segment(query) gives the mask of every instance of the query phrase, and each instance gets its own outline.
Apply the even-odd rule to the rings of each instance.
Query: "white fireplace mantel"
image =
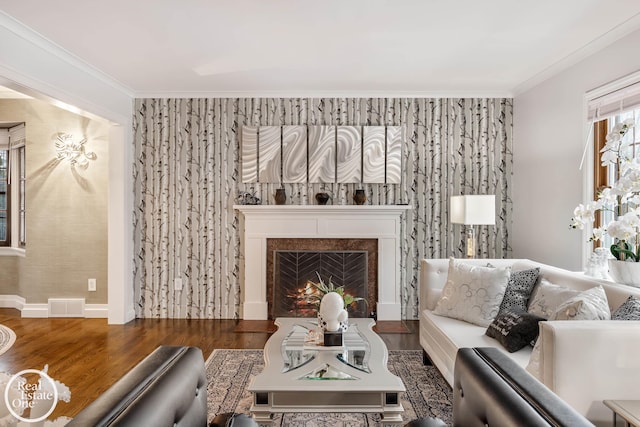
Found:
[[[243,275],[244,281],[244,297],[242,318],[250,320],[264,320],[268,318],[266,273],[267,269],[267,238],[374,238],[378,240],[378,290],[377,315],[379,320],[401,320],[400,245],[400,228],[402,214],[412,207],[408,205],[235,205],[234,209],[242,212],[244,219],[243,235],[244,253]]]

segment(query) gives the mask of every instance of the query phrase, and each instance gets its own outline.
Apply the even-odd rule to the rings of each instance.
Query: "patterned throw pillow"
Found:
[[[640,320],[640,300],[633,296],[629,296],[627,300],[619,307],[614,311],[611,317],[612,320]]]
[[[603,287],[599,285],[578,294],[559,305],[554,314],[549,317],[549,320],[609,320],[611,315],[606,294]]]
[[[509,352],[515,352],[527,346],[537,339],[539,330],[538,325],[538,321],[544,321],[545,319],[539,316],[525,312],[509,312],[507,311],[497,316],[487,329],[486,335],[495,339]]]
[[[491,268],[469,264],[450,258],[447,281],[443,289],[442,294],[434,310],[435,314],[462,320],[485,327],[488,327],[497,314],[504,295],[510,274],[510,267],[496,268]]]
[[[528,307],[528,303],[532,292],[537,282],[540,272],[540,268],[527,269],[529,270],[512,271],[508,283],[499,311],[499,315],[506,312],[526,312]]]
[[[529,303],[528,312],[547,319],[556,312],[557,308],[564,302],[570,298],[579,294],[580,291],[556,285],[543,278],[542,278],[536,287]]]

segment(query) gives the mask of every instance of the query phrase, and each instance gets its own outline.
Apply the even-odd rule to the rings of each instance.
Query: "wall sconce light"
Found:
[[[466,225],[466,254],[468,258],[475,258],[476,246],[474,230],[474,225],[495,225],[495,195],[464,195],[462,196],[453,196],[450,200],[450,221],[454,224],[462,224]]]
[[[78,141],[74,139],[73,135],[65,133],[58,133],[56,136],[55,145],[57,153],[57,158],[60,160],[68,160],[72,166],[77,166],[83,169],[87,169],[90,160],[97,160],[97,155],[93,152],[86,152],[84,145],[87,141],[86,137]]]

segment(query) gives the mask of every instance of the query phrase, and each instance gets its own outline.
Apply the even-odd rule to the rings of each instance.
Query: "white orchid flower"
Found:
[[[616,199],[616,197],[612,192],[611,188],[606,187],[608,188],[605,188],[601,191],[600,192],[598,200],[601,204],[600,204],[599,208],[602,208],[604,204],[606,204],[615,203]]]
[[[628,241],[636,234],[634,228],[628,225],[621,221],[612,221],[607,227],[607,233],[615,239]]]
[[[606,140],[608,142],[606,143],[619,141],[621,137],[619,131],[617,133],[614,128],[614,130],[606,135]]]
[[[636,228],[640,227],[640,218],[638,217],[638,213],[634,210],[632,209],[623,215],[621,219],[621,222],[625,224],[625,226],[629,227]]]
[[[574,218],[575,218],[583,222],[586,220],[592,221],[594,218],[594,209],[592,205],[588,204],[587,205],[579,204],[574,211]]]
[[[609,164],[615,164],[617,161],[618,157],[617,153],[611,150],[604,151],[601,157],[601,162],[602,166],[606,166]]]
[[[619,212],[619,216],[605,226],[593,228],[590,240],[603,240],[607,234],[615,241],[623,241],[632,245],[640,245],[640,158],[635,158],[636,149],[633,145],[633,139],[626,136],[635,125],[635,120],[630,118],[614,125],[606,137],[605,146],[600,150],[601,156],[601,164],[607,167],[612,166],[616,167],[617,178],[613,184],[603,189],[599,193],[596,201],[578,205],[574,211],[571,227],[575,228],[584,229],[589,222],[593,223],[597,211]],[[640,251],[637,246],[633,251]],[[613,255],[617,257],[618,255],[614,250]]]
[[[597,241],[599,241],[603,239],[605,232],[605,231],[603,228],[599,227],[600,228],[595,228],[593,229],[592,240]]]

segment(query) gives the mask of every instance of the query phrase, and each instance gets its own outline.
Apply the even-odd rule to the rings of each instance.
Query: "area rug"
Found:
[[[0,325],[0,354],[4,353],[11,348],[14,343],[16,339],[16,335],[13,330],[3,325]]]
[[[443,419],[450,427],[452,418],[452,390],[434,366],[423,366],[421,350],[389,350],[388,369],[402,379],[407,391],[401,394],[401,401],[405,411],[403,415],[405,422],[424,417],[437,417]],[[263,350],[215,350],[206,362],[206,370],[208,382],[208,400],[209,422],[217,414],[226,412],[249,413],[252,397],[246,389],[252,378],[261,372],[264,366]],[[379,414],[349,413],[289,413],[274,415],[273,426],[286,427],[349,427],[382,426]]]

